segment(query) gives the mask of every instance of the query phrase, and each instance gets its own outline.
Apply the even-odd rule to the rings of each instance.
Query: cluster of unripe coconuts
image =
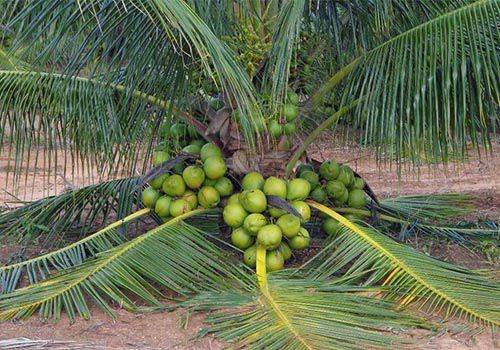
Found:
[[[190,212],[198,207],[207,208],[223,207],[222,215],[224,221],[231,229],[231,240],[233,245],[243,251],[243,262],[252,268],[256,265],[257,244],[266,248],[266,266],[269,271],[275,271],[283,268],[285,261],[291,258],[293,251],[307,248],[310,243],[310,234],[303,224],[311,219],[311,207],[304,201],[309,198],[321,203],[330,203],[336,206],[348,206],[361,209],[366,203],[363,180],[355,176],[350,168],[330,160],[323,162],[317,174],[310,164],[302,164],[297,168],[296,177],[289,181],[272,176],[265,179],[259,172],[251,172],[245,175],[238,186],[241,190],[235,193],[235,184],[226,176],[227,168],[222,152],[216,145],[195,140],[183,148],[183,153],[198,154],[199,158],[190,164],[179,163],[167,173],[158,176],[149,182],[149,186],[142,193],[142,201],[145,206],[154,209],[157,215],[167,222],[171,218]],[[270,196],[280,197],[295,209],[295,214],[270,205],[269,200]],[[322,228],[327,234],[336,235],[340,226],[336,220],[329,218],[323,220]],[[169,160],[165,152],[157,151],[152,162],[157,166]]]

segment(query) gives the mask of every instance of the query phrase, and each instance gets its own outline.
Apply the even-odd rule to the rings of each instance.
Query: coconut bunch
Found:
[[[365,207],[367,203],[367,197],[364,191],[365,183],[363,179],[356,175],[354,171],[347,165],[340,165],[334,160],[325,160],[319,167],[318,172],[315,172],[313,166],[309,164],[303,164],[298,167],[296,171],[296,177],[304,179],[308,181],[311,187],[311,199],[317,202],[327,204],[334,207],[344,207],[356,209],[361,209]],[[328,217],[323,220],[322,224],[322,228],[325,233],[334,236],[338,234],[341,225],[337,220]],[[357,216],[348,213],[348,219],[357,220]]]
[[[234,187],[230,179],[224,176],[227,171],[227,166],[219,147],[211,143],[205,143],[200,148],[200,143],[196,140],[183,148],[183,153],[198,154],[199,158],[190,164],[186,162],[177,163],[168,173],[161,174],[150,181],[148,186],[142,193],[142,201],[145,206],[153,210],[164,220],[184,214],[199,207],[208,208],[213,208],[220,204],[221,198],[232,195]],[[169,161],[169,154],[163,151],[156,151],[153,158],[153,164],[157,166]]]
[[[299,95],[290,88],[287,95],[287,101],[283,105],[282,110],[279,116],[272,117],[269,122],[268,131],[271,137],[278,139],[284,135],[292,137],[296,134],[296,120],[298,116],[299,112],[298,106],[299,102]]]
[[[311,218],[311,208],[304,201],[310,194],[311,186],[307,180],[299,178],[294,179],[288,182],[283,179],[272,176],[265,179],[259,172],[250,172],[244,176],[241,183],[242,191],[229,197],[223,212],[223,218],[225,223],[232,228],[231,238],[232,244],[244,251],[243,260],[246,265],[252,267],[256,266],[256,257],[257,245],[265,247],[267,251],[266,258],[266,268],[270,271],[275,271],[283,268],[285,261],[291,258],[293,250],[300,250],[309,246],[310,240],[310,233],[301,225]],[[283,203],[288,203],[293,209],[289,211],[272,206],[268,199],[279,197]]]
[[[257,244],[267,249],[266,266],[269,271],[280,270],[292,255],[293,251],[307,248],[310,243],[310,234],[303,225],[311,219],[311,207],[304,201],[309,198],[319,202],[338,207],[363,208],[367,202],[363,189],[365,185],[363,180],[355,175],[352,169],[346,165],[340,165],[333,160],[327,160],[321,164],[316,172],[311,164],[302,164],[297,169],[295,178],[288,181],[275,176],[264,178],[262,174],[254,171],[246,174],[238,185],[241,190],[235,194],[235,185],[226,175],[228,169],[220,148],[214,144],[201,142],[195,139],[183,147],[182,154],[197,155],[192,159],[176,163],[168,172],[157,176],[149,181],[149,186],[142,192],[142,201],[145,206],[151,208],[165,221],[193,210],[199,207],[208,208],[223,207],[222,216],[224,221],[231,229],[231,243],[242,251],[244,264],[255,268]],[[335,219],[325,218],[322,223],[322,228],[328,235],[336,235],[341,227]],[[165,151],[157,150],[154,155],[153,164],[159,166],[169,161],[169,155]]]

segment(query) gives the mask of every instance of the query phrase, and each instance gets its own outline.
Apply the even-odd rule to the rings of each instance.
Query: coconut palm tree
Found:
[[[97,177],[99,182],[27,204],[0,215],[1,235],[29,242],[35,238],[52,239],[79,228],[83,239],[48,254],[0,268],[0,319],[25,318],[37,313],[43,318],[59,318],[61,313],[88,318],[90,300],[113,316],[113,302],[132,311],[179,306],[213,311],[208,330],[227,340],[236,340],[253,348],[300,349],[404,346],[405,340],[388,333],[387,329],[434,326],[403,311],[411,303],[447,318],[455,316],[463,322],[494,326],[500,325],[499,287],[489,276],[434,259],[394,240],[390,234],[412,219],[421,232],[460,239],[492,230],[454,228],[440,224],[451,216],[463,214],[468,200],[460,195],[390,199],[371,204],[392,225],[358,225],[336,211],[314,202],[309,205],[342,223],[342,235],[325,243],[317,255],[302,265],[267,275],[262,266],[266,250],[257,252],[257,279],[248,268],[234,261],[219,232],[216,210],[196,209],[138,235],[128,235],[137,219],[150,215],[150,209],[141,209],[137,190],[156,151],[176,154],[190,137],[201,137],[220,146],[234,175],[256,170],[266,174],[291,176],[296,163],[307,156],[307,148],[326,130],[339,123],[356,130],[357,142],[374,148],[381,160],[419,164],[424,159],[446,163],[451,155],[464,159],[471,144],[477,151],[488,151],[496,134],[500,96],[500,0],[417,1],[381,0],[276,1],[180,0],[101,1],[1,0],[0,33],[12,40],[8,50],[0,50],[0,138],[9,159],[6,189],[28,188],[27,166],[48,168],[47,185],[59,174],[79,172]],[[175,292],[178,297],[169,300],[164,290]],[[373,211],[358,210],[357,214],[375,216]],[[121,220],[105,226],[112,217]],[[21,289],[22,276],[29,277]]]

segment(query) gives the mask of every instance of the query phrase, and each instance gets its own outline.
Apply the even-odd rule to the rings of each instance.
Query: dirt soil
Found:
[[[79,320],[71,325],[65,317],[59,323],[43,322],[35,318],[25,321],[0,323],[0,350],[2,341],[22,337],[34,340],[50,340],[73,341],[74,343],[60,345],[52,344],[42,348],[60,349],[67,348],[71,345],[75,348],[102,349],[221,349],[231,345],[208,336],[198,339],[194,339],[195,334],[203,327],[204,313],[188,314],[186,310],[139,315],[129,313],[123,310],[117,310],[117,319],[113,320],[97,309],[93,309],[93,318],[89,321]],[[473,196],[479,210],[468,220],[487,219],[500,221],[500,170],[499,144],[494,146],[493,155],[488,158],[479,158],[472,155],[469,162],[458,167],[454,163],[447,167],[437,166],[430,169],[421,168],[419,172],[405,170],[399,179],[394,168],[378,168],[372,152],[351,147],[341,148],[333,148],[331,138],[327,137],[315,146],[314,158],[318,159],[331,158],[348,163],[366,179],[376,193],[381,196],[454,192],[467,192]],[[422,349],[463,350],[490,350],[499,348],[500,343],[488,329],[475,333],[465,332],[457,325],[449,324],[444,332],[432,335],[423,331],[412,332],[409,336],[418,340]],[[481,254],[453,244],[435,244],[427,248],[429,253],[442,259],[473,268],[492,266]],[[52,189],[47,187],[44,179],[38,175],[34,180],[35,188],[34,197],[39,198]],[[0,244],[0,261],[4,261],[14,254],[17,248]],[[82,181],[74,177],[69,185],[63,176],[58,176],[58,193],[66,186],[81,186]],[[11,205],[16,199],[10,194],[4,191],[0,196],[0,206]],[[8,158],[2,157],[0,161],[0,189],[5,182],[5,169]],[[332,150],[327,152],[318,150]]]

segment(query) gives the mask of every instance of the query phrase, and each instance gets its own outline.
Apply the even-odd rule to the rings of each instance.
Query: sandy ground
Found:
[[[95,308],[92,320],[88,321],[79,320],[71,325],[66,318],[56,324],[49,322],[41,322],[35,318],[25,321],[0,323],[0,340],[24,337],[31,339],[42,339],[75,341],[83,347],[99,349],[219,349],[229,345],[210,337],[199,339],[192,339],[202,327],[204,318],[202,313],[190,315],[184,310],[143,315],[131,314],[122,310],[117,310],[118,318],[113,320]],[[500,151],[500,145],[495,145],[493,157],[483,158],[472,156],[470,161],[457,167],[453,164],[447,167],[439,166],[431,169],[423,168],[418,176],[413,172],[404,172],[400,179],[394,169],[378,167],[371,152],[350,148],[332,148],[331,141],[325,139],[315,149],[332,150],[328,152],[315,152],[314,157],[319,160],[326,157],[332,157],[342,162],[347,162],[369,182],[375,192],[382,196],[392,196],[402,194],[414,194],[456,192],[467,192],[474,196],[479,209],[475,217],[500,220],[500,177],[497,172],[500,167],[500,157],[495,155]],[[498,349],[500,345],[498,339],[495,340],[488,329],[478,333],[462,333],[460,327],[450,325],[447,331],[433,336],[428,340],[429,333],[421,331],[412,332],[412,337],[419,339],[424,349],[468,350],[485,350]],[[457,245],[435,246],[431,251],[432,255],[470,267],[483,266],[482,257]],[[70,181],[56,174],[58,188],[47,186],[47,179],[38,174],[31,183],[34,185],[33,197],[38,198],[51,191],[59,192],[66,186],[80,186],[83,182],[83,178],[74,177]],[[15,205],[17,195],[2,192],[0,196],[0,202],[4,205]],[[0,245],[0,258],[5,259],[12,250]],[[0,159],[0,176],[5,175],[7,158]],[[58,348],[52,344],[51,349]],[[3,183],[0,177],[0,188]]]

